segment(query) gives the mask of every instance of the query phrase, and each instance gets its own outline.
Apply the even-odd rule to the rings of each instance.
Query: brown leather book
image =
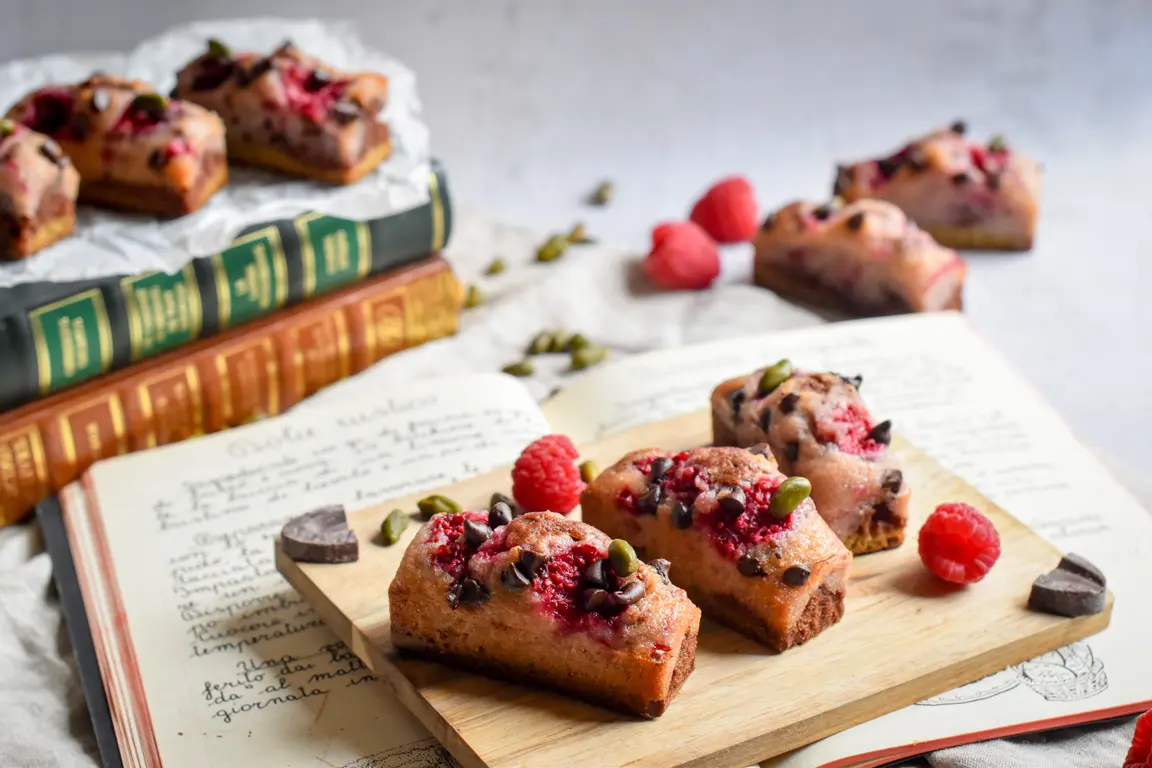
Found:
[[[233,427],[282,412],[309,395],[395,352],[456,332],[463,291],[447,263],[438,255],[406,268],[374,278],[58,394],[0,416],[0,527],[22,520],[41,501],[77,478],[97,460],[171,443]]]

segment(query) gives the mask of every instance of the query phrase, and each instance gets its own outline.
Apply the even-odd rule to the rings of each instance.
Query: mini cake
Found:
[[[552,512],[529,513],[513,519],[506,505],[498,504],[491,510],[436,515],[420,530],[406,552],[389,590],[392,642],[397,647],[465,668],[532,685],[548,686],[589,701],[650,719],[661,716],[693,669],[700,613],[682,590],[668,582],[668,562],[640,563],[626,541],[615,542],[591,526]]]
[[[650,449],[631,452],[598,476],[581,494],[583,519],[611,535],[626,539],[647,555],[670,559],[677,564],[672,577],[708,615],[780,652],[810,639],[842,618],[851,556],[817,512],[803,478],[785,478],[766,449],[711,447],[676,453]]]
[[[29,94],[9,111],[8,117],[53,138],[69,157],[80,175],[79,202],[168,216],[184,215],[198,209],[227,182],[223,126],[218,116],[199,106],[165,98],[142,82],[98,74],[77,85],[43,87]]]
[[[903,542],[908,518],[909,489],[890,444],[891,421],[875,423],[858,392],[860,378],[848,379],[836,374],[793,371],[790,363],[786,360],[751,375],[724,382],[714,390],[711,400],[714,440],[716,444],[746,446],[766,443],[785,474],[805,476],[811,485],[813,502],[832,530],[855,555],[897,547]]]
[[[996,138],[984,145],[965,138],[966,124],[958,121],[949,128],[937,130],[908,144],[886,157],[838,167],[833,193],[849,201],[865,198],[884,200],[894,204],[941,243],[956,248],[1003,250],[1027,250],[1032,247],[1039,207],[1040,177],[1038,166],[1030,158]]]
[[[768,216],[754,240],[754,281],[789,298],[856,315],[880,315],[960,309],[967,266],[955,251],[942,247],[894,206],[881,201],[863,200],[844,206],[795,202]]]
[[[0,119],[0,258],[9,259],[23,258],[71,234],[75,226],[75,204],[79,183],[79,175],[55,140],[6,119]]]
[[[209,41],[206,51],[179,71],[173,96],[186,99],[218,112],[227,124],[229,156],[236,161],[337,184],[353,183],[374,170],[390,155],[390,130],[376,118],[388,98],[388,80],[378,73],[343,73],[305,54],[288,42],[268,56],[232,51],[218,41]]]

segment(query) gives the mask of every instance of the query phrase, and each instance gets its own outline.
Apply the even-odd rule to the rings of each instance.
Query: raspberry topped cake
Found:
[[[670,583],[668,561],[641,562],[627,541],[614,541],[592,526],[551,512],[531,512],[513,519],[508,505],[499,502],[490,510],[435,515],[418,533],[406,551],[389,592],[392,641],[395,646],[473,671],[528,684],[547,686],[592,702],[650,719],[661,716],[693,669],[700,615],[683,590]]]
[[[710,616],[780,652],[807,641],[842,618],[851,555],[816,511],[806,479],[782,475],[766,446],[752,448],[710,447],[677,453],[648,449],[631,452],[598,476],[584,491],[581,501],[584,520],[609,534],[630,541],[647,555],[670,559],[677,564],[671,578]]]
[[[789,298],[856,315],[880,315],[960,309],[967,266],[956,252],[940,245],[893,204],[875,200],[862,200],[845,205],[793,202],[767,217],[755,238],[754,281]]]
[[[75,204],[79,183],[79,176],[68,158],[54,140],[10,120],[0,118],[0,259],[23,258],[71,234],[75,226]]]
[[[341,72],[305,54],[289,42],[267,55],[249,52],[234,52],[218,41],[209,41],[206,50],[177,73],[177,83],[172,95],[198,103],[222,115],[227,126],[229,155],[233,160],[337,184],[353,183],[377,168],[389,155],[391,147],[388,126],[376,118],[388,96],[388,80],[381,74]]]
[[[851,201],[866,198],[885,200],[898,206],[917,224],[930,232],[942,244],[956,248],[1003,250],[1029,250],[1032,246],[1038,213],[1041,175],[1035,162],[997,136],[985,144],[967,139],[965,122],[959,120],[947,128],[939,129],[908,143],[888,156],[838,167],[833,193]]]
[[[837,374],[796,371],[786,359],[748,376],[724,382],[715,389],[710,400],[715,444],[746,446],[766,443],[785,474],[802,476],[810,482],[815,506],[833,531],[855,555],[897,547],[903,542],[907,523],[910,491],[891,446],[891,421],[875,422],[859,394],[860,377],[849,379]]]

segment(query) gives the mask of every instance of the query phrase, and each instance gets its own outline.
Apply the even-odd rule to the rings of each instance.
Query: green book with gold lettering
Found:
[[[443,170],[435,163],[429,177],[429,201],[396,214],[362,221],[318,213],[249,225],[221,252],[195,257],[175,273],[153,272],[64,283],[30,283],[0,289],[0,413],[7,410],[311,298],[356,281],[412,263],[442,249],[451,232],[451,205]]]

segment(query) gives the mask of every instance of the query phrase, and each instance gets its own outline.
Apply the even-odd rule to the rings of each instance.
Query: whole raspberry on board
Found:
[[[1152,768],[1152,709],[1138,718],[1132,743],[1124,762],[1122,768]]]
[[[698,225],[718,243],[727,244],[749,241],[756,233],[760,225],[758,212],[759,208],[751,182],[741,176],[729,176],[714,184],[694,206],[689,219]]]
[[[563,435],[555,434],[542,437],[527,446],[516,461],[512,469],[513,495],[516,501],[526,512],[545,511],[567,514],[578,505],[580,495],[585,486],[576,462],[579,455],[571,440]]]
[[[652,249],[643,262],[643,269],[648,278],[659,287],[671,290],[701,290],[709,287],[720,273],[720,260],[717,246],[701,228],[690,222],[668,222],[659,225],[652,231]]]
[[[999,558],[1001,551],[999,536],[992,522],[975,508],[963,503],[946,503],[938,506],[925,522],[919,532],[919,554],[925,566],[940,578],[958,584],[967,584],[981,581]]]

